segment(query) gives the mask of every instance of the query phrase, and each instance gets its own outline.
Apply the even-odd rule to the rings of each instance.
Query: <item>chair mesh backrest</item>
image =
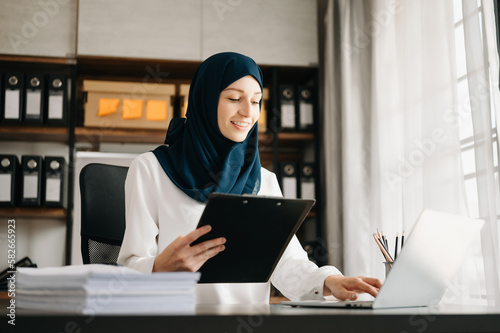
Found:
[[[111,264],[115,264],[117,260],[120,250],[120,245],[113,245],[96,241],[89,238],[87,244],[88,248],[89,256],[90,263]]]
[[[128,168],[119,166],[96,163],[92,163],[85,166],[80,173],[80,183],[81,205],[82,212],[81,219],[81,248],[83,264],[115,264],[117,260],[121,245],[125,228],[125,202],[124,185]]]

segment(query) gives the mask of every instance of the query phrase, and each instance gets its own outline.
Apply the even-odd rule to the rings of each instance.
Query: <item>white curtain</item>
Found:
[[[499,277],[500,268],[498,219],[500,211],[498,168],[498,147],[497,141],[498,135],[498,112],[500,112],[498,75],[499,75],[498,59],[493,2],[489,0],[480,2],[467,0],[462,0],[462,7],[465,53],[466,73],[469,105],[471,112],[473,135],[473,147],[475,166],[477,198],[473,197],[477,202],[477,209],[479,217],[485,220],[485,225],[482,231],[481,244],[485,281],[486,297],[489,305],[500,304]]]
[[[332,263],[343,268],[344,274],[384,277],[383,259],[372,237],[373,232],[381,229],[388,237],[391,249],[396,233],[409,232],[421,211],[426,208],[462,215],[470,215],[462,166],[461,116],[463,112],[458,96],[456,59],[454,1],[412,0],[397,1],[383,0],[330,0],[325,18],[325,55],[324,62],[325,112],[323,121],[325,135],[324,146],[326,178],[326,215],[329,250]],[[489,187],[480,202],[486,202],[481,217],[489,219],[489,228],[477,242],[476,250],[472,252],[454,284],[453,294],[445,299],[451,302],[470,300],[472,294],[480,295],[478,280],[490,284],[488,294],[493,296],[498,285],[498,230],[497,225],[498,179],[491,179],[494,173],[491,144],[488,154],[480,156],[488,172],[488,177],[482,182],[478,176],[478,192],[483,192],[482,185]],[[492,137],[485,143],[485,131],[480,132],[479,127],[492,129],[482,118],[474,123],[474,145],[491,143]],[[493,260],[497,260],[488,271],[482,272]],[[473,274],[469,273],[471,265],[476,268]],[[484,255],[486,251],[494,256]]]

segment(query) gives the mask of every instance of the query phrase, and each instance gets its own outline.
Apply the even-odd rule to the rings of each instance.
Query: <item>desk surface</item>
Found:
[[[149,315],[125,316],[89,316],[59,313],[46,313],[16,308],[16,332],[66,332],[70,333],[91,332],[204,332],[234,332],[243,333],[272,332],[276,333],[287,332],[311,332],[315,333],[326,332],[427,332],[500,332],[500,308],[464,306],[438,306],[426,308],[386,309],[373,310],[359,309],[325,309],[297,308],[276,304],[264,305],[198,305],[194,314],[182,315],[169,314],[154,316]],[[0,327],[8,326],[6,312],[7,300],[0,300],[2,322]]]

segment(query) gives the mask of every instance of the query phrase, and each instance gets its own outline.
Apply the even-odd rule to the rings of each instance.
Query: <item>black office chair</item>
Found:
[[[119,166],[96,163],[85,165],[80,174],[81,212],[81,251],[84,264],[116,264],[122,242],[125,229],[125,195],[124,186],[128,167]]]

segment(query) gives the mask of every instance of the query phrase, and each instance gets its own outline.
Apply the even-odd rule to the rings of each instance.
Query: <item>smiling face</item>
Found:
[[[262,97],[261,87],[257,81],[252,76],[248,75],[234,82],[227,87],[220,93],[217,113],[218,125],[221,132],[226,138],[235,142],[241,142],[245,140],[249,132],[259,117],[260,111],[260,101]]]

